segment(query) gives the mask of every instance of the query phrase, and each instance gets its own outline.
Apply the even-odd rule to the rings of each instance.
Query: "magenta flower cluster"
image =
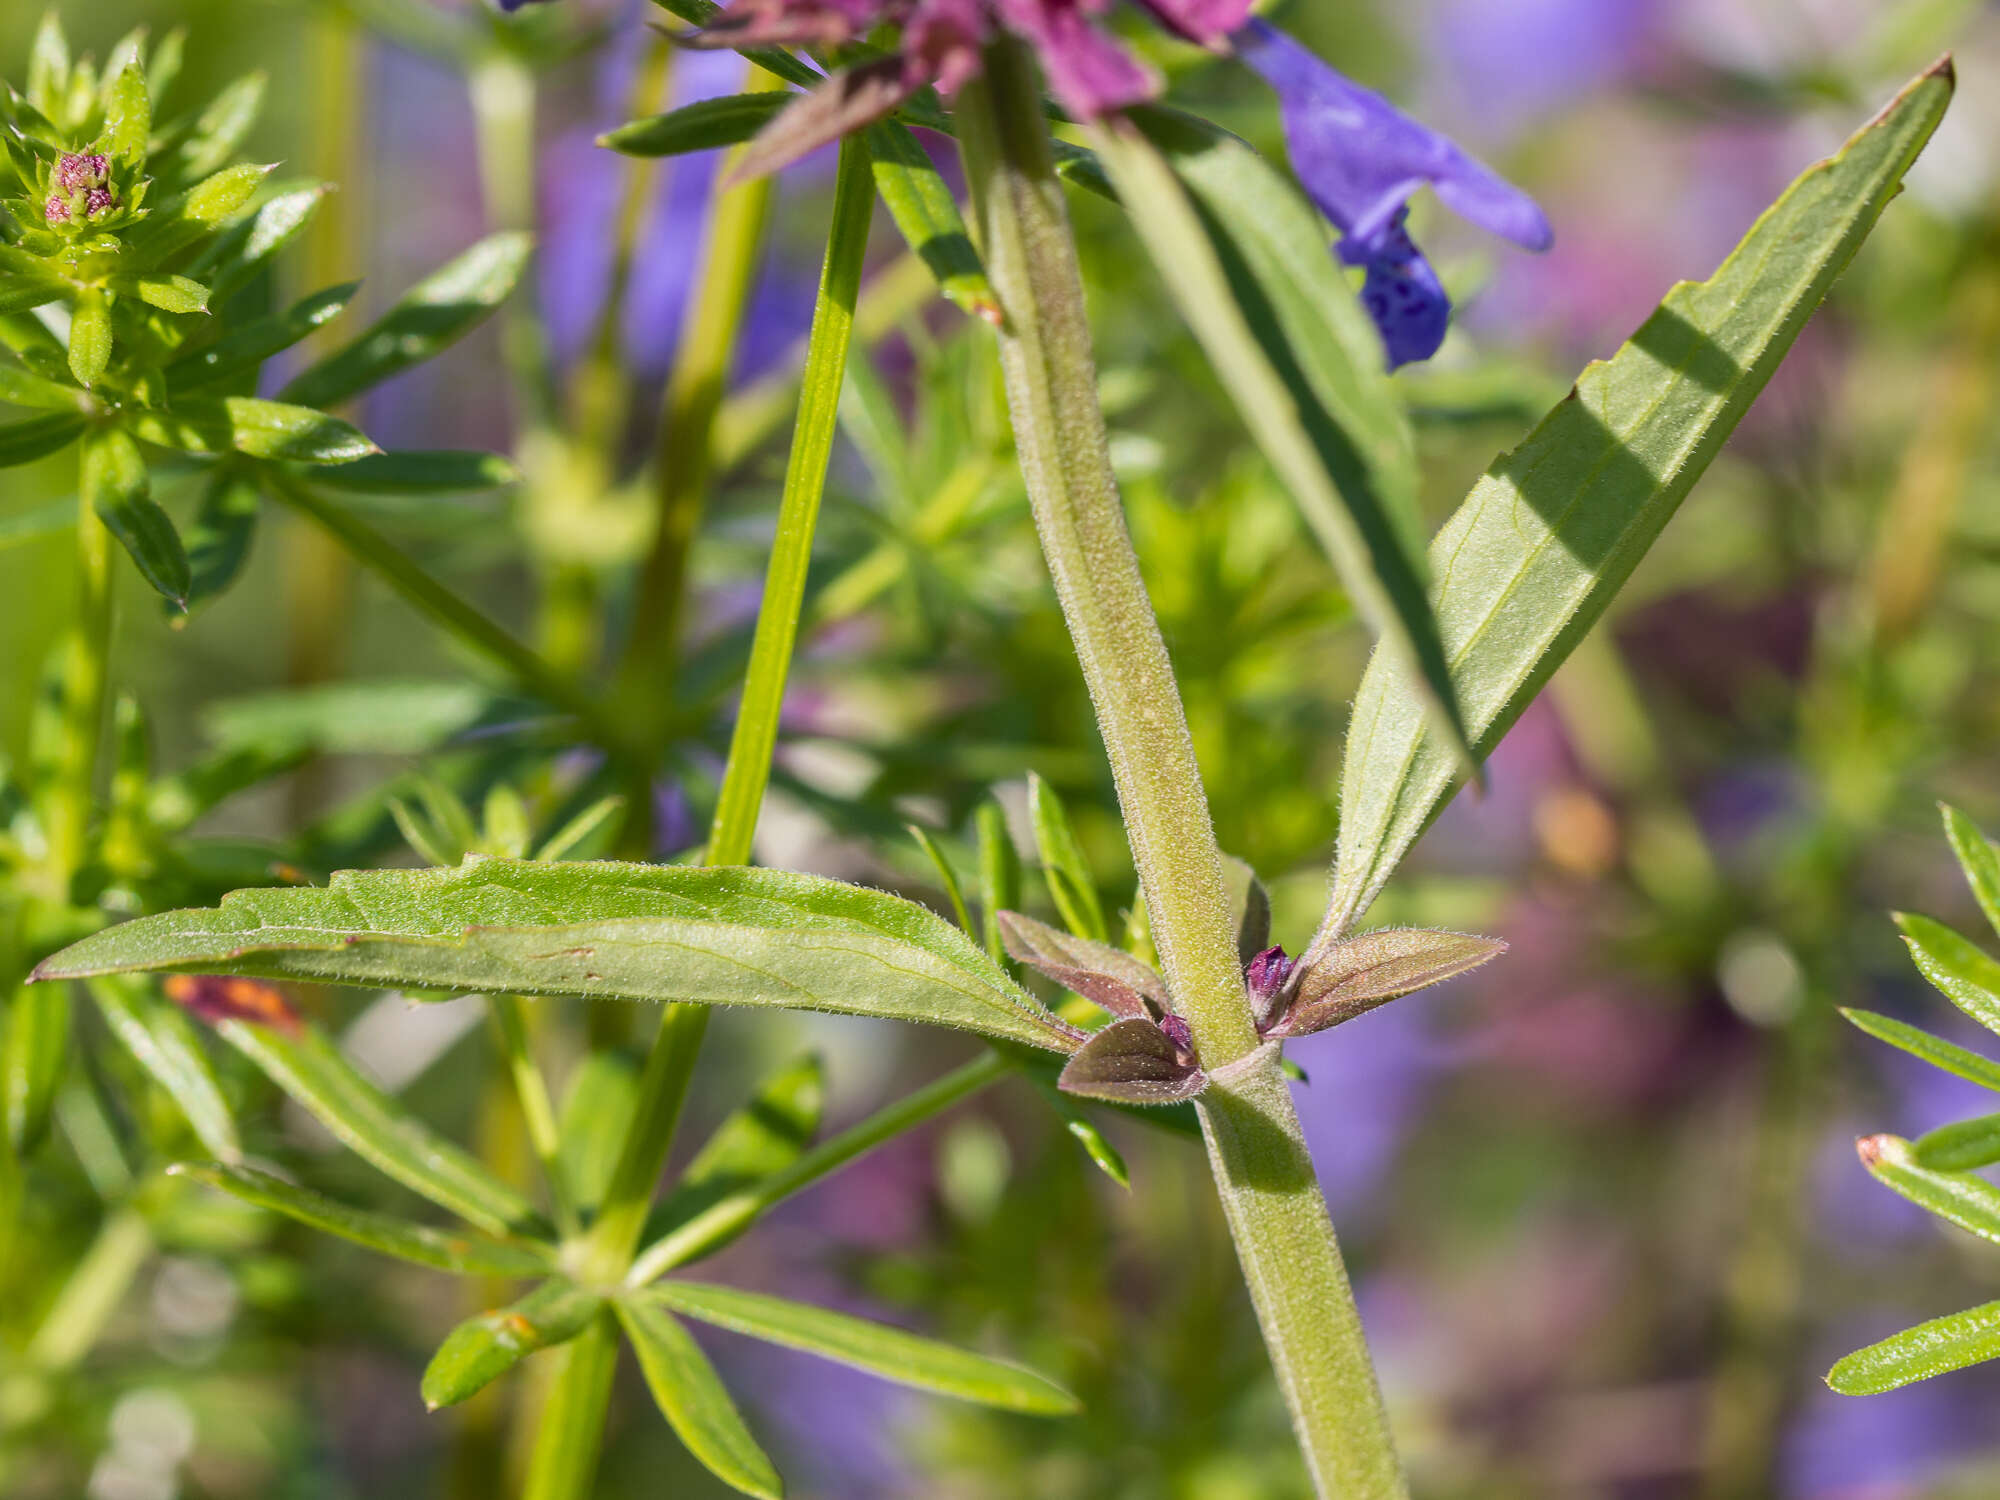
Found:
[[[52,182],[56,190],[48,198],[44,207],[45,221],[51,224],[71,223],[75,210],[75,194],[83,193],[82,209],[86,218],[93,218],[115,206],[116,198],[109,186],[110,162],[103,154],[70,154],[59,157]]]

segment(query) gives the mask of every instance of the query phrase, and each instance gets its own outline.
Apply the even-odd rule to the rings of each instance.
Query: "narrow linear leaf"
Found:
[[[261,493],[250,477],[230,465],[218,466],[205,491],[202,504],[186,539],[191,579],[187,607],[190,611],[220,596],[236,581],[249,554],[261,510]]]
[[[325,183],[307,183],[275,192],[241,223],[231,227],[196,258],[189,272],[210,286],[213,299],[221,301],[242,288],[304,231],[330,189]]]
[[[284,312],[253,320],[227,333],[213,345],[175,363],[167,372],[176,394],[202,389],[253,372],[266,360],[306,338],[342,313],[361,284],[350,283],[326,289],[300,301]]]
[[[203,1147],[222,1162],[234,1163],[241,1156],[241,1144],[233,1117],[218,1080],[193,1029],[179,1009],[159,999],[143,984],[115,976],[92,981],[88,989],[107,1026],[137,1063],[172,1098]]]
[[[1948,927],[1928,917],[1899,913],[1894,916],[1917,965],[1926,978],[1964,1012],[1990,1030],[2000,1034],[2000,962]]]
[[[1606,608],[1766,382],[1883,211],[1944,114],[1955,84],[1947,63],[1918,78],[1835,157],[1812,168],[1762,217],[1717,273],[1705,283],[1679,285],[1613,360],[1592,365],[1523,445],[1494,465],[1431,546],[1433,601],[1474,749],[1486,756]],[[1358,919],[1455,789],[1458,755],[1429,728],[1418,688],[1399,661],[1378,649],[1362,680],[1348,736],[1332,900],[1322,934],[1338,937]]]
[[[692,1219],[713,1204],[787,1168],[807,1150],[819,1128],[825,1103],[824,1061],[818,1054],[806,1054],[767,1080],[745,1106],[728,1116],[701,1148],[673,1190],[650,1218],[644,1238],[647,1242]],[[727,1240],[719,1240],[709,1248],[718,1249]]]
[[[350,423],[305,406],[246,397],[195,397],[179,401],[170,409],[133,411],[126,419],[132,432],[146,442],[190,452],[216,454],[237,451],[256,458],[326,464],[349,462],[379,453],[377,446]]]
[[[142,918],[94,935],[42,964],[43,979],[149,969],[264,975],[376,986],[828,1010],[955,1027],[1059,1052],[1071,1051],[1080,1035],[1049,1013],[949,923],[914,903],[839,882],[774,870],[587,863],[540,864],[472,856],[456,869],[338,873],[328,887],[240,891],[215,908]]]
[[[976,812],[980,890],[985,950],[995,963],[1005,965],[1008,961],[999,921],[1001,912],[1018,908],[1022,903],[1022,870],[1019,856],[1007,826],[1005,812],[996,802],[983,802]]]
[[[809,1352],[908,1386],[988,1406],[1040,1415],[1067,1415],[1081,1409],[1077,1399],[1059,1385],[1024,1367],[982,1356],[880,1324],[775,1297],[718,1285],[667,1279],[640,1295],[686,1316],[765,1341]]]
[[[555,1277],[509,1307],[483,1313],[458,1325],[445,1339],[423,1374],[420,1390],[427,1407],[433,1410],[465,1401],[534,1352],[566,1341],[581,1333],[604,1306],[603,1297]]]
[[[1865,1167],[1877,1180],[1929,1212],[1983,1238],[2000,1244],[2000,1188],[1975,1175],[1936,1172],[1916,1165],[1909,1141],[1890,1135],[1876,1135],[1859,1140],[1856,1148]]]
[[[736,145],[751,139],[797,96],[779,91],[763,91],[702,100],[660,115],[634,121],[598,137],[598,145],[633,157],[666,157]]]
[[[734,49],[743,57],[784,81],[802,87],[810,88],[821,80],[821,75],[786,49],[773,46],[753,46]],[[702,28],[727,19],[724,7],[712,0],[655,0],[661,7],[693,27]]]
[[[89,399],[85,392],[4,363],[0,363],[0,402],[26,407],[71,413],[86,409]]]
[[[14,467],[35,461],[61,451],[82,435],[86,425],[85,419],[80,416],[57,413],[49,414],[0,425],[0,468]]]
[[[2000,1302],[1995,1302],[1922,1323],[1838,1360],[1826,1378],[1828,1386],[1842,1395],[1877,1395],[1925,1379],[2000,1357]]]
[[[9,266],[0,278],[0,315],[25,312],[63,299],[71,289],[69,284],[39,268],[23,271]]]
[[[520,482],[521,472],[507,457],[475,451],[400,451],[381,453],[352,462],[313,468],[306,477],[319,487],[350,493],[390,495],[432,495],[467,494],[506,487]]]
[[[81,496],[129,555],[145,580],[177,610],[185,610],[192,583],[190,564],[178,532],[164,510],[151,497],[148,469],[135,441],[120,427],[100,427],[86,436],[81,469]]]
[[[156,266],[237,217],[247,208],[274,167],[270,165],[243,164],[219,170],[162,207],[125,236],[136,264]],[[220,296],[223,289],[211,278],[209,282]]]
[[[773,1465],[749,1431],[715,1369],[685,1328],[655,1301],[628,1299],[615,1303],[617,1315],[631,1343],[656,1404],[688,1451],[715,1475],[739,1491],[768,1500],[781,1500],[784,1486]]]
[[[211,289],[191,278],[178,275],[150,275],[114,278],[112,286],[120,292],[136,296],[149,305],[164,311],[180,314],[204,313],[208,310]]]
[[[111,153],[134,167],[144,164],[151,131],[151,104],[145,74],[135,63],[117,72],[109,90],[105,124],[107,141]]]
[[[537,1216],[524,1197],[495,1178],[477,1159],[442,1137],[367,1080],[317,1029],[300,1024],[288,1029],[250,1019],[222,1019],[216,1030],[349,1148],[392,1179],[495,1235],[538,1232]]]
[[[1927,1170],[1941,1172],[1960,1172],[1973,1170],[2000,1162],[2000,1113],[1955,1123],[1928,1132],[1913,1143],[1911,1153],[1913,1163]]]
[[[1045,1077],[1040,1071],[1023,1068],[1023,1073],[1062,1122],[1067,1133],[1075,1140],[1095,1166],[1122,1188],[1130,1189],[1129,1169],[1123,1157],[1104,1134],[1100,1127],[1083,1112],[1075,1099],[1059,1090],[1053,1077]]]
[[[108,367],[114,344],[110,299],[100,287],[89,287],[80,292],[76,300],[69,332],[68,359],[70,372],[78,384],[86,389],[93,387]]]
[[[1971,819],[1957,809],[1945,804],[1939,804],[1947,836],[1978,904],[1996,933],[2000,933],[2000,852]]]
[[[579,1208],[595,1210],[607,1191],[637,1104],[641,1066],[638,1060],[622,1050],[594,1050],[572,1072],[558,1123],[559,1157],[564,1176]]]
[[[522,1276],[545,1275],[552,1266],[552,1253],[541,1247],[504,1243],[479,1235],[449,1232],[349,1206],[299,1186],[260,1169],[240,1164],[183,1164],[170,1167],[170,1174],[200,1182],[315,1229],[397,1258],[459,1275]]]
[[[2000,1092],[2000,1063],[1893,1018],[1864,1010],[1846,1008],[1841,1012],[1850,1022],[1868,1034],[1910,1053],[1938,1067],[1996,1092]]]
[[[973,925],[958,876],[940,845],[928,831],[917,824],[912,823],[904,825],[912,838],[925,854],[939,878],[960,929],[977,940],[978,935]]]
[[[956,200],[928,152],[906,126],[890,119],[871,124],[864,133],[877,191],[908,246],[930,270],[944,296],[967,313],[990,320],[999,316],[999,304]]]
[[[408,368],[432,358],[483,323],[514,290],[532,255],[532,237],[511,231],[486,238],[411,289],[368,332],[299,375],[281,392],[281,400],[308,407],[334,407]]]
[[[1078,936],[1102,944],[1108,940],[1108,928],[1095,883],[1060,797],[1038,774],[1029,774],[1029,808],[1038,852],[1051,888],[1051,895],[1068,928]]]

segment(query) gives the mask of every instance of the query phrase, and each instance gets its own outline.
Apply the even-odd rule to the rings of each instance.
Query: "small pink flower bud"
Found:
[[[66,193],[85,188],[101,188],[108,180],[110,167],[109,158],[100,154],[65,154],[59,159],[56,170],[56,182]]]
[[[1181,1053],[1192,1056],[1193,1051],[1193,1041],[1188,1021],[1177,1015],[1168,1015],[1158,1022],[1159,1029],[1175,1046]]]
[[[116,206],[117,200],[111,191],[104,187],[95,187],[88,190],[85,200],[85,212],[87,218],[94,218]]]
[[[55,224],[69,223],[72,216],[70,205],[65,197],[53,195],[46,201],[44,215],[46,223]]]

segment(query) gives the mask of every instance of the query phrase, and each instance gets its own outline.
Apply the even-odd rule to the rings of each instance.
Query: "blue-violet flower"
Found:
[[[1287,35],[1255,19],[1230,36],[1235,54],[1263,76],[1279,96],[1293,167],[1312,199],[1343,234],[1338,251],[1343,262],[1366,270],[1362,301],[1385,339],[1390,368],[1434,355],[1444,337],[1452,304],[1433,268],[1411,240],[1406,228],[1409,198],[1428,182],[1447,206],[1484,229],[1535,252],[1550,248],[1553,230],[1535,201],[1465,153],[1453,141],[1404,114],[1380,96],[1350,81]]]

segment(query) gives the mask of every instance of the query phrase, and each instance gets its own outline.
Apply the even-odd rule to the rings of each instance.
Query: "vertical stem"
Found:
[[[85,861],[105,712],[113,613],[110,536],[86,500],[79,498],[77,522],[77,598],[75,622],[63,648],[60,668],[62,700],[47,822],[47,876],[42,899],[61,907],[70,903],[70,882]]]
[[[1163,966],[1205,1066],[1221,1075],[1197,1102],[1219,1194],[1307,1464],[1320,1494],[1352,1500],[1400,1500],[1406,1493],[1358,1315],[1275,1048],[1259,1047],[1235,952],[1212,825],[1180,698],[1123,519],[1098,402],[1081,277],[1032,66],[1015,43],[990,48],[983,77],[960,92],[960,131],[986,264],[1004,311],[1000,350],[1020,459],[1045,554],[1098,715]]]
[[[798,626],[814,531],[825,484],[874,197],[870,160],[857,142],[842,147],[833,215],[792,450],[752,657],[708,852],[711,863],[748,863]],[[622,1280],[633,1262],[661,1171],[667,1160],[708,1020],[708,1007],[668,1005],[640,1082],[637,1106],[600,1213],[582,1249],[579,1274],[607,1284]],[[616,1332],[607,1315],[569,1346],[568,1359],[543,1419],[527,1493],[530,1500],[581,1500],[589,1491],[616,1352]]]
[[[536,221],[536,79],[527,61],[497,46],[475,62],[468,79],[477,136],[477,153],[489,230],[533,231]],[[501,309],[502,348],[516,405],[516,421],[525,436],[555,426],[556,399],[547,338],[533,276],[529,277]]]
[[[707,241],[694,285],[699,289],[666,392],[655,474],[656,533],[640,575],[630,638],[620,686],[630,712],[657,737],[667,719],[674,653],[677,649],[688,556],[703,515],[711,471],[712,428],[724,394],[742,319],[755,277],[773,185],[768,178],[729,183],[726,163],[713,196]],[[781,88],[776,78],[753,66],[749,83],[752,88]]]

